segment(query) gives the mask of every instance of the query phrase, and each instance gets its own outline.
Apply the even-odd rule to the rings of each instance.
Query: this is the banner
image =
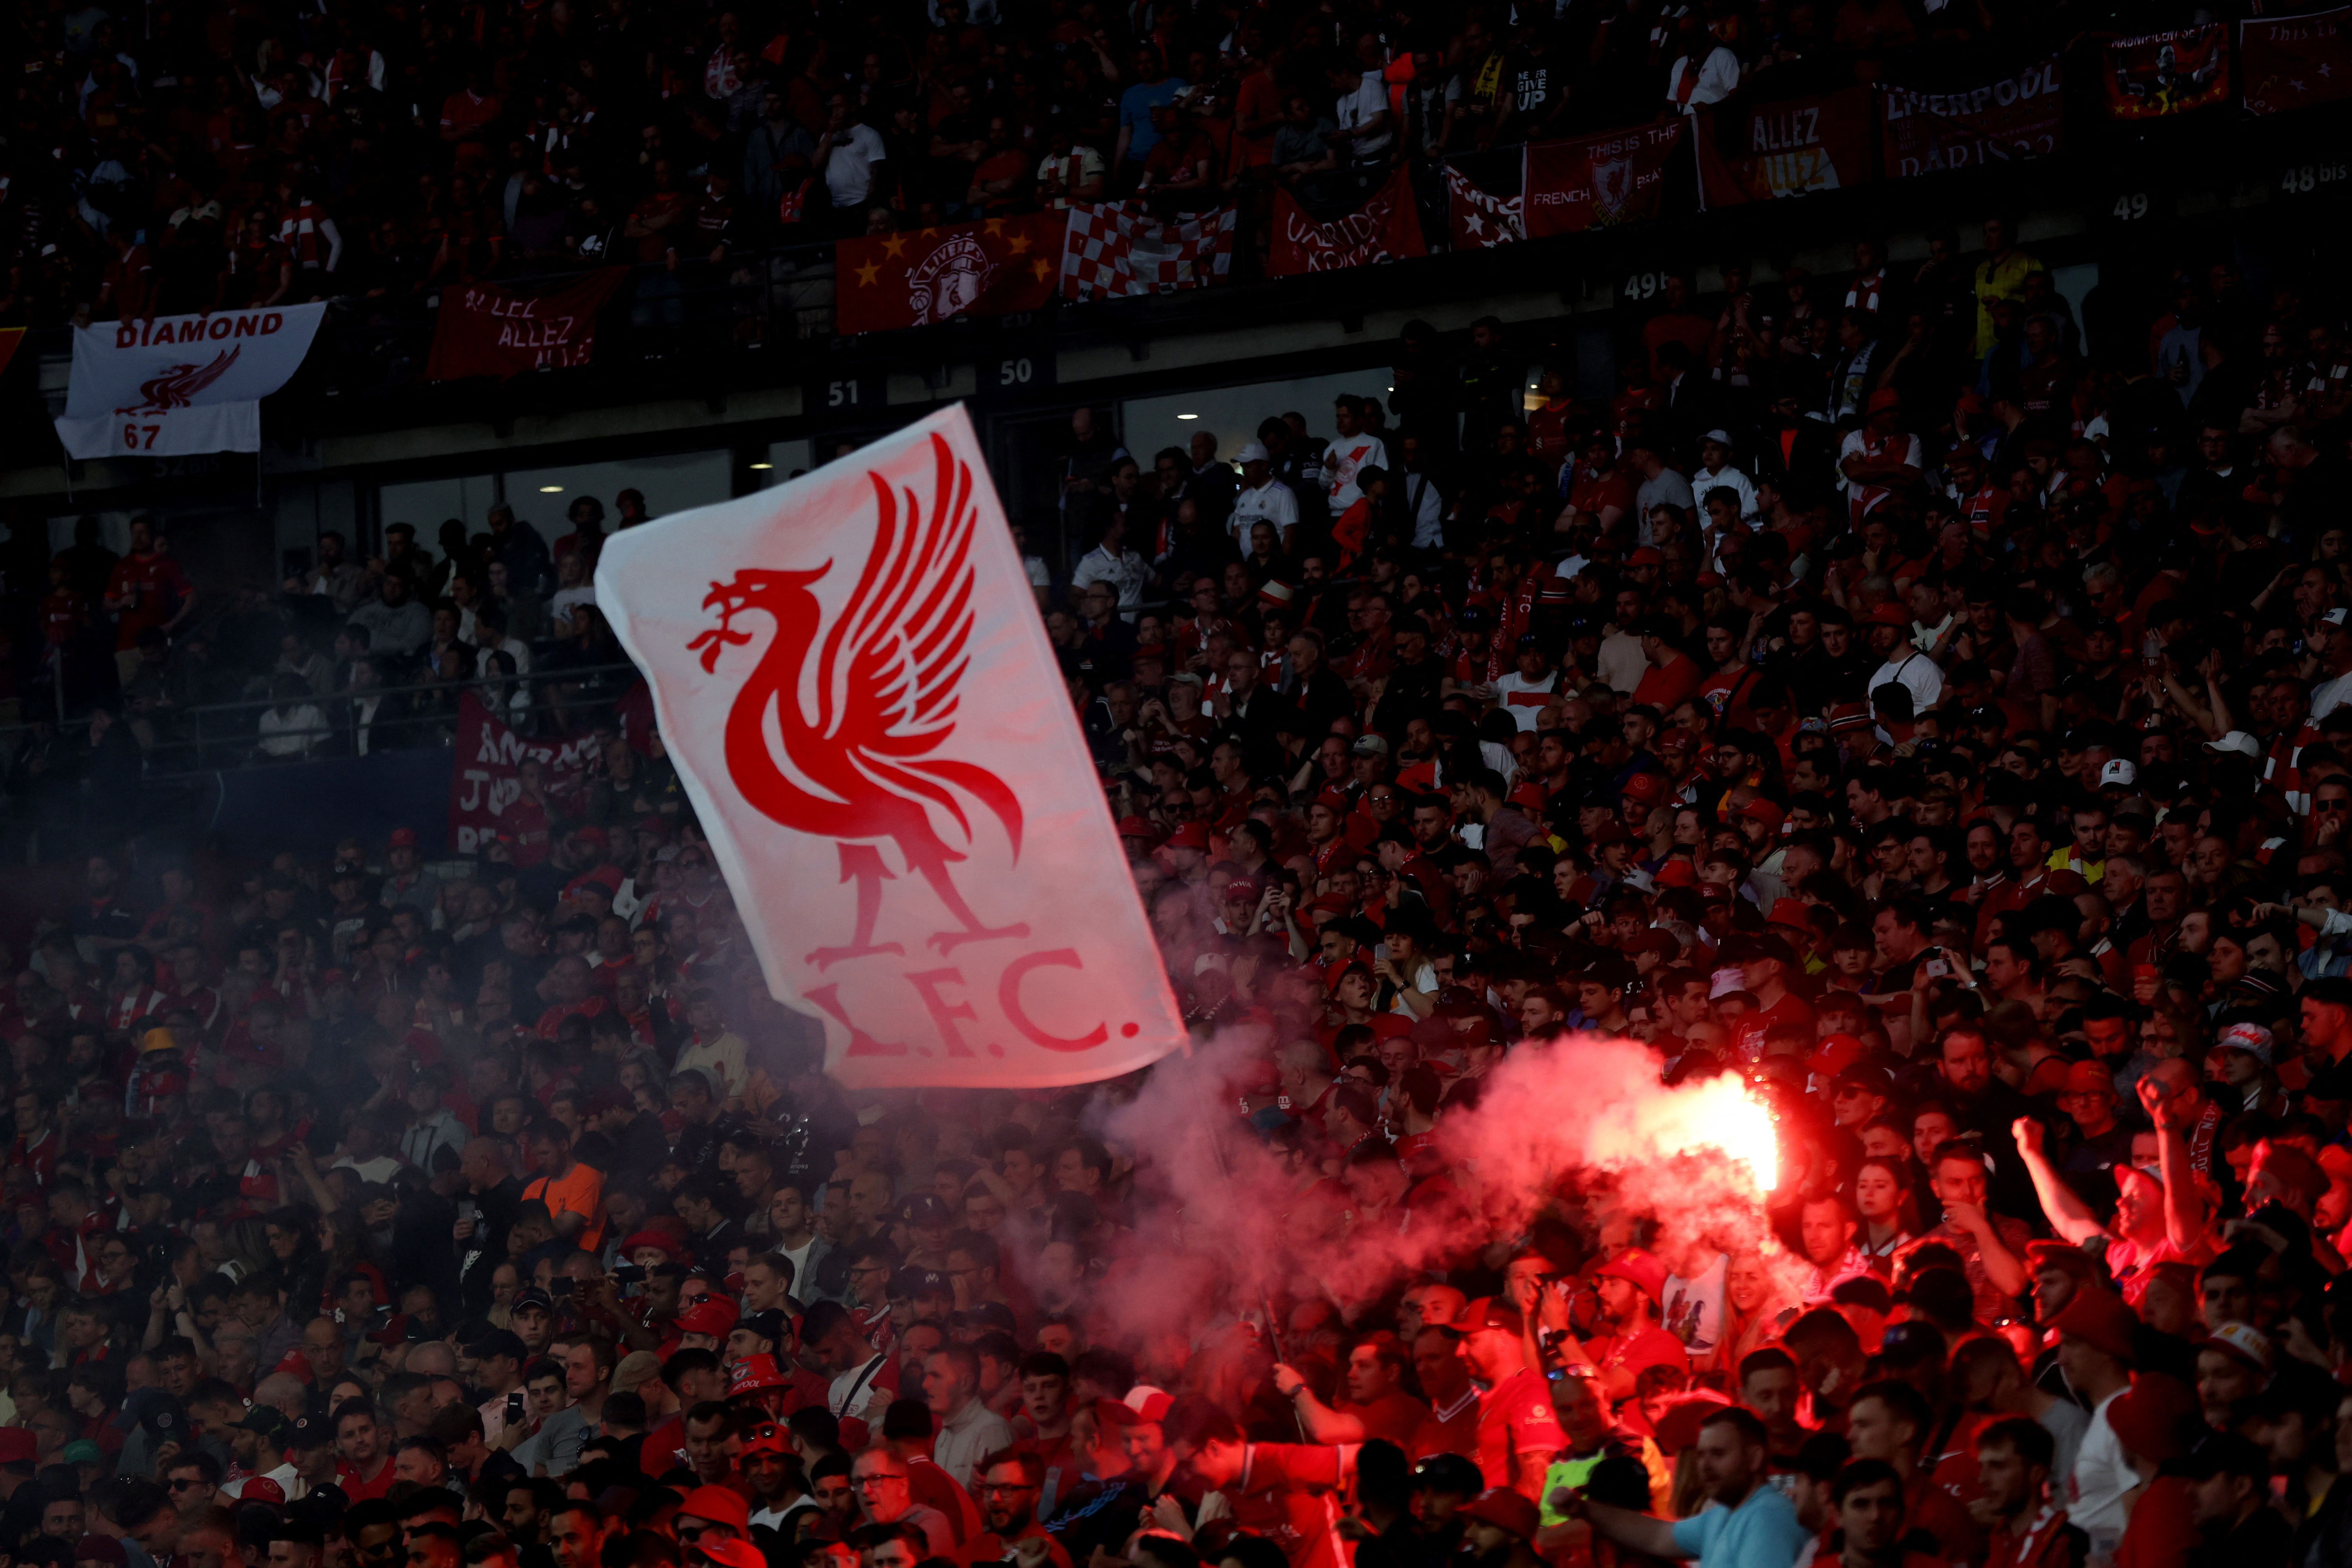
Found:
[[[613,535],[599,558],[597,601],[652,687],[662,736],[777,997],[823,1021],[830,1071],[848,1085],[1054,1086],[1102,1079],[1150,1063],[1185,1039],[1157,948],[968,416],[957,405],[785,485]]]
[[[1664,189],[1666,164],[1683,139],[1687,119],[1679,117],[1669,121],[1563,141],[1530,143],[1524,152],[1523,209],[1528,237],[1541,237],[1654,218]]]
[[[530,867],[547,859],[560,818],[575,808],[597,745],[593,736],[552,743],[524,738],[468,691],[461,698],[448,806],[449,842],[457,854],[471,856],[502,837],[509,842],[516,864]],[[522,771],[527,763],[536,764],[528,790]]]
[[[1061,291],[1066,300],[1086,300],[1160,294],[1205,286],[1228,277],[1239,209],[1228,207],[1166,222],[1155,217],[1139,203],[1074,204],[1068,213],[1062,250]]]
[[[1278,277],[1341,269],[1423,256],[1427,253],[1409,174],[1402,166],[1371,197],[1353,211],[1328,223],[1315,222],[1286,191],[1277,190],[1275,197],[1274,231],[1268,262],[1269,273]]]
[[[963,316],[999,315],[1040,309],[1052,298],[1065,214],[1046,212],[841,241],[835,247],[836,331],[844,335],[925,325]]]
[[[598,314],[628,270],[606,267],[562,288],[523,293],[484,283],[444,289],[426,369],[427,380],[439,381],[486,376],[503,378],[538,369],[585,365],[593,353]]]
[[[2054,57],[1991,81],[1954,91],[1921,91],[1895,85],[1884,86],[1881,100],[1883,162],[1889,178],[1905,178],[2050,156],[2060,149],[2063,126],[2060,60]]]
[[[75,330],[66,412],[54,422],[68,454],[77,458],[182,456],[259,449],[259,400],[278,391],[300,365],[324,316],[324,302],[95,324]]]
[[[1457,169],[1448,164],[1445,169],[1448,195],[1449,235],[1451,248],[1456,251],[1485,248],[1526,238],[1522,215],[1523,196],[1500,197],[1474,183]]]
[[[2224,103],[2231,94],[2226,25],[2215,23],[2183,29],[2110,40],[2106,46],[2105,64],[2108,114],[2115,120],[2137,120],[2167,117]]]
[[[22,327],[0,328],[0,374],[4,374],[14,357],[25,336],[26,329]]]
[[[2352,96],[2352,6],[2303,16],[2252,18],[2241,23],[2239,73],[2243,103],[2250,113],[2265,116]]]
[[[1696,135],[1703,202],[1710,208],[1865,184],[1872,177],[1870,153],[1871,90],[1857,87],[1817,97],[1724,107],[1708,111]]]

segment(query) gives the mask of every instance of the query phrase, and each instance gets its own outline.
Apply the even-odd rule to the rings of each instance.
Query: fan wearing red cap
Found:
[[[1594,1369],[1598,1382],[1613,1405],[1632,1396],[1637,1375],[1651,1367],[1664,1365],[1689,1371],[1688,1352],[1681,1342],[1661,1326],[1660,1319],[1668,1277],[1664,1264],[1645,1249],[1628,1247],[1611,1258],[1595,1272],[1594,1289],[1608,1331],[1580,1343],[1571,1334],[1559,1342],[1559,1355],[1570,1364],[1588,1363]]]
[[[2141,1479],[2110,1417],[2112,1405],[2132,1387],[2138,1320],[2118,1295],[2102,1289],[2082,1289],[2048,1325],[2058,1335],[2057,1363],[2072,1389],[2092,1404],[2091,1424],[2081,1440],[2069,1518],[2086,1531],[2121,1535],[2128,1515],[2127,1497],[2139,1487]]]
[[[1469,1301],[1453,1325],[1461,1337],[1461,1356],[1474,1376],[1486,1385],[1478,1395],[1479,1412],[1475,1456],[1486,1488],[1514,1489],[1532,1500],[1550,1462],[1565,1444],[1543,1374],[1528,1364],[1525,1322],[1519,1310],[1501,1298],[1483,1298]]]

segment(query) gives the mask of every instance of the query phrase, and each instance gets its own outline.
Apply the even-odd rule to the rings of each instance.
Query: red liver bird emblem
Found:
[[[950,868],[967,857],[951,847],[936,825],[943,818],[968,847],[974,834],[968,802],[983,806],[1003,826],[1017,860],[1024,822],[1018,798],[994,773],[937,753],[951,737],[973,621],[971,546],[978,515],[970,469],[934,435],[935,478],[928,501],[869,471],[877,509],[874,542],[855,588],[831,621],[811,586],[833,570],[830,561],[808,570],[745,569],[712,586],[703,604],[720,622],[688,643],[713,674],[724,648],[754,641],[735,621],[751,610],[767,615],[776,630],[729,710],[723,749],[735,788],[760,813],[797,832],[838,840],[842,881],[857,883],[856,931],[848,945],[814,950],[807,960],[821,971],[835,962],[879,953],[904,954],[900,943],[873,942],[885,881],[892,879],[878,846],[894,843],[909,873],[923,878],[961,928],[929,937],[942,954],[971,941],[1027,936],[1026,925],[985,927],[956,887]],[[814,658],[814,713],[803,695],[803,676]]]
[[[192,363],[180,363],[158,376],[141,383],[142,404],[116,409],[117,415],[136,415],[189,406],[194,395],[221,378],[242,354],[241,343],[217,354],[212,362],[201,367]]]

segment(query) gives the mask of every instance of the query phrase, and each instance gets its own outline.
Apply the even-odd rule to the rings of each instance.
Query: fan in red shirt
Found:
[[[1621,1405],[1633,1394],[1638,1374],[1654,1366],[1671,1366],[1688,1371],[1688,1354],[1681,1342],[1659,1325],[1658,1313],[1667,1278],[1664,1265],[1647,1250],[1628,1247],[1596,1270],[1593,1290],[1610,1331],[1580,1343],[1564,1325],[1554,1345],[1567,1364],[1586,1363],[1593,1367],[1597,1381],[1612,1403]]]
[[[115,614],[117,622],[117,659],[126,679],[135,671],[139,661],[137,647],[139,634],[152,627],[168,634],[184,621],[194,605],[195,590],[181,568],[163,550],[147,518],[137,518],[131,522],[131,552],[115,565],[108,582],[105,607]]]
[[[1756,997],[1756,1005],[1737,1021],[1734,1051],[1738,1061],[1751,1064],[1762,1058],[1766,1038],[1778,1026],[1799,1026],[1811,1037],[1814,1015],[1811,1004],[1789,989],[1787,980],[1800,971],[1795,955],[1785,938],[1767,933],[1726,943],[1720,961],[1739,965],[1743,986]]]

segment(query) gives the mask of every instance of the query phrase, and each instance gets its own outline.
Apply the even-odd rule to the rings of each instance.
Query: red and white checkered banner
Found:
[[[1445,166],[1452,248],[1457,251],[1487,247],[1525,239],[1521,195],[1500,197],[1477,185],[1452,165]]]
[[[1171,223],[1152,217],[1139,203],[1072,205],[1064,240],[1061,285],[1064,298],[1077,300],[1151,295],[1203,286],[1229,275],[1238,208],[1226,207]]]

